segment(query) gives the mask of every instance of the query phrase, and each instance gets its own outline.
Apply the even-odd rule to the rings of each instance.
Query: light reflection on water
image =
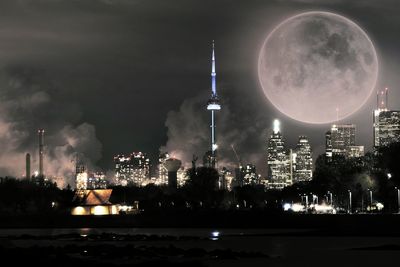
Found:
[[[85,238],[88,235],[98,235],[104,233],[113,233],[119,235],[157,235],[180,236],[191,236],[208,238],[208,237],[217,239],[226,236],[232,236],[261,235],[283,233],[300,233],[308,230],[286,229],[225,229],[223,231],[217,229],[197,228],[50,228],[36,229],[27,228],[25,229],[0,229],[0,237],[23,235],[44,236],[51,236],[71,234],[78,234]]]

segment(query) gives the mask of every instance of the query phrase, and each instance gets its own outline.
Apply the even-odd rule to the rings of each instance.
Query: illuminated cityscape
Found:
[[[387,106],[388,100],[388,88],[385,88],[385,90],[377,93],[377,106],[373,113],[374,140],[374,146],[376,149],[383,146],[387,146],[392,143],[400,141],[400,111],[393,110],[389,110]]]
[[[326,155],[328,159],[339,156],[348,157],[350,158],[355,157],[360,157],[364,155],[364,146],[356,146],[356,126],[353,124],[349,124],[337,125],[332,125],[331,130],[326,133]]]
[[[140,152],[132,152],[129,156],[119,155],[114,157],[115,169],[115,177],[118,185],[127,186],[128,184],[132,184],[138,186],[140,186],[147,181],[146,180],[150,178],[150,160],[144,153]]]
[[[52,0],[2,0],[0,4],[0,180],[0,253],[2,265],[77,266],[282,266],[385,266],[397,264],[400,247],[400,36],[400,2],[393,0],[345,1],[341,0],[199,1],[189,0],[153,1],[99,0],[84,1]]]

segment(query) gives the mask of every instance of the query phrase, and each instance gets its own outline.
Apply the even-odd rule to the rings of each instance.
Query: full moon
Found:
[[[378,61],[376,51],[369,37],[357,24],[342,16],[328,12],[307,12],[289,18],[278,25],[266,38],[260,52],[258,64],[258,74],[261,86],[267,98],[279,111],[296,120],[309,123],[320,124],[333,122],[347,117],[362,107],[374,91],[378,74]]]

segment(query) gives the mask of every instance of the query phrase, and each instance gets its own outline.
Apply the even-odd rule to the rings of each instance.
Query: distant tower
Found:
[[[43,177],[44,176],[43,167],[44,148],[44,129],[40,129],[38,130],[39,144],[39,176]]]
[[[216,151],[218,147],[216,141],[216,135],[215,112],[221,109],[221,107],[216,90],[216,80],[215,61],[214,42],[213,40],[212,47],[212,62],[211,83],[211,97],[208,102],[207,105],[207,110],[211,110],[211,127],[210,125],[211,131],[211,151],[209,166],[215,168],[216,162]]]
[[[31,170],[30,166],[31,160],[30,155],[28,152],[26,155],[26,178],[29,179],[30,179],[31,175]]]

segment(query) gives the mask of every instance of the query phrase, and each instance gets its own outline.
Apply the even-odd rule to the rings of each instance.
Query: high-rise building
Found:
[[[274,120],[273,127],[273,131],[268,141],[267,150],[267,156],[268,178],[268,184],[270,188],[275,189],[281,189],[292,184],[292,173],[291,164],[292,158],[291,153],[288,152],[285,147],[285,143],[282,135],[280,131],[280,124],[279,120]]]
[[[189,177],[187,176],[187,172],[185,168],[182,165],[179,170],[177,172],[177,179],[178,187],[181,187],[185,185]]]
[[[378,92],[377,97],[377,107],[375,111],[374,109],[373,116],[374,138],[374,148],[377,149],[381,147],[387,146],[395,142],[400,142],[400,111],[396,110],[389,110],[387,106],[388,96],[388,90],[386,87],[384,91]]]
[[[166,153],[161,153],[159,156],[158,175],[158,183],[161,184],[167,184],[168,182],[168,171],[165,165],[166,160],[170,158],[169,154],[165,152]]]
[[[364,155],[364,146],[356,146],[356,126],[353,124],[333,124],[330,130],[326,134],[326,156],[328,160],[331,160],[333,157],[340,156],[348,158],[355,157],[359,157]]]
[[[82,161],[77,160],[76,163],[76,189],[79,190],[84,190],[88,189],[88,174],[86,170],[85,166]]]
[[[260,184],[260,176],[257,174],[255,165],[251,164],[246,164],[246,165],[240,168],[241,174],[241,178],[243,182],[243,185],[256,185]]]
[[[218,146],[216,142],[216,129],[215,112],[221,110],[221,106],[219,100],[216,89],[216,78],[215,57],[214,46],[214,42],[213,40],[212,47],[212,60],[211,83],[211,96],[207,104],[207,110],[211,111],[211,126],[210,124],[211,132],[211,149],[209,154],[208,165],[213,168],[215,168],[217,159],[217,150]]]
[[[305,136],[299,136],[299,138],[295,151],[292,156],[292,172],[294,173],[293,178],[293,182],[297,182],[310,181],[312,178],[312,153],[311,146],[307,137]]]
[[[225,167],[223,167],[220,174],[219,188],[223,190],[228,190],[228,191],[232,190],[234,177],[233,173],[227,168]]]
[[[150,178],[150,161],[148,157],[144,153],[140,152],[134,152],[128,156],[120,155],[114,157],[115,169],[115,175],[117,182],[117,184],[125,186],[129,184],[140,186],[144,185],[146,182],[146,180]]]
[[[105,174],[102,172],[93,172],[95,173],[90,173],[90,174],[87,181],[87,189],[106,189],[107,187],[107,183]]]

